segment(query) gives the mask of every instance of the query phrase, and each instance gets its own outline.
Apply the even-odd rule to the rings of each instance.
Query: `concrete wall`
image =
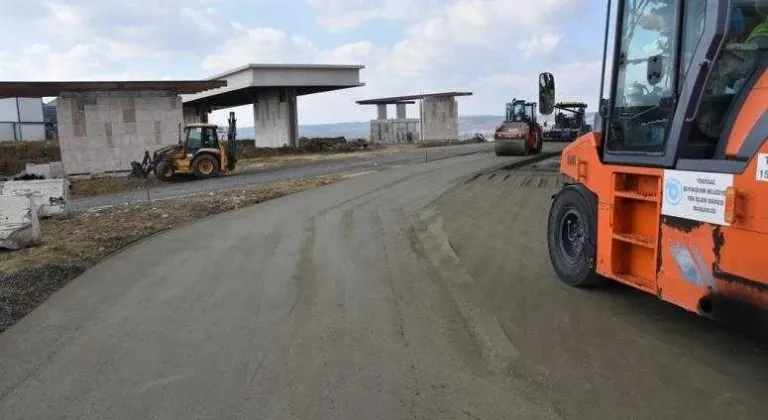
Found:
[[[423,141],[427,142],[432,141],[458,141],[458,104],[455,98],[451,97],[428,97],[423,99],[422,106]]]
[[[190,105],[183,105],[183,120],[184,124],[203,123],[208,123],[208,109],[202,106]]]
[[[280,90],[272,89],[260,94],[253,106],[255,129],[255,142],[257,147],[271,147],[296,146],[298,135],[297,102],[295,93],[289,92],[281,98]]]
[[[69,174],[96,173],[130,170],[130,162],[134,160],[140,161],[145,150],[152,151],[164,145],[176,144],[179,139],[179,131],[183,123],[181,98],[174,94],[162,92],[120,92],[118,93],[64,94],[59,98],[57,114],[60,147],[65,171]]]
[[[418,142],[420,135],[419,119],[386,119],[382,120],[371,120],[371,141],[375,143],[387,144],[409,143],[408,133],[411,133],[411,142]]]

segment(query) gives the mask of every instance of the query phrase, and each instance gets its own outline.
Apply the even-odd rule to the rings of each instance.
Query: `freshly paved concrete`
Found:
[[[125,251],[76,279],[25,319],[0,336],[0,419],[406,419],[610,419],[763,418],[768,406],[764,394],[768,357],[760,345],[646,296],[615,287],[587,293],[560,285],[549,267],[542,227],[557,178],[488,169],[515,160],[484,153],[381,171],[213,218],[148,240]]]

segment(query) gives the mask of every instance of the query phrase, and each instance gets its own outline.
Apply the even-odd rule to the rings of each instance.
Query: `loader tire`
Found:
[[[581,185],[574,184],[564,187],[554,198],[549,214],[547,234],[549,254],[555,271],[561,281],[573,287],[592,287],[600,285],[604,280],[596,271],[597,212],[595,195]]]
[[[193,173],[196,178],[200,179],[204,179],[212,177],[219,173],[219,163],[212,155],[206,154],[202,154],[194,159],[192,163]]]
[[[161,160],[154,168],[154,173],[157,179],[166,182],[171,181],[173,177],[174,173],[172,166],[170,162],[165,160]]]

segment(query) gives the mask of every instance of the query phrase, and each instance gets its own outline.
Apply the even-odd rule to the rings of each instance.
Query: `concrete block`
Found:
[[[28,163],[26,164],[25,173],[28,174],[32,174],[43,177],[47,179],[58,178],[62,178],[64,174],[63,166],[62,162],[54,162],[43,164],[32,164]]]
[[[138,127],[139,126],[149,121],[153,120],[154,115],[153,111],[147,109],[141,108],[135,108],[135,121]]]
[[[7,181],[0,183],[0,196],[17,196],[28,197],[32,199],[40,217],[48,217],[54,215],[67,215],[69,212],[69,182],[65,179],[60,178],[56,179],[37,180],[19,181]]]
[[[88,137],[101,136],[105,136],[106,134],[105,129],[104,122],[96,122],[89,120],[86,125],[87,129]]]
[[[35,245],[40,243],[41,237],[39,221],[34,201],[27,197],[21,196],[0,196],[0,248],[16,250]]]

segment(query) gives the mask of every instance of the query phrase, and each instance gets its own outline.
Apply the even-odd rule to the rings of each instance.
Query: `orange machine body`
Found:
[[[725,203],[718,203],[725,211],[725,223],[715,224],[664,215],[665,193],[665,179],[671,172],[662,168],[611,165],[601,162],[598,151],[602,137],[601,133],[588,133],[565,148],[561,158],[561,170],[563,174],[591,190],[598,197],[596,271],[604,276],[656,295],[662,299],[703,315],[711,315],[713,302],[724,300],[764,309],[768,308],[768,181],[768,174],[759,174],[768,167],[768,144],[765,139],[742,173],[734,174],[696,174],[699,178],[732,177],[731,187],[717,192]],[[734,157],[747,136],[766,110],[768,102],[768,72],[764,72],[743,103],[726,145],[726,157]],[[700,179],[706,185],[709,180]]]

